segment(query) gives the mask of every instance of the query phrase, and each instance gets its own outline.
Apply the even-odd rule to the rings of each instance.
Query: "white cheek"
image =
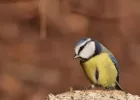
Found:
[[[85,58],[89,59],[88,58],[92,55],[92,53],[90,49],[83,49],[85,50],[81,51],[80,55],[79,53],[80,57]]]
[[[78,54],[78,52],[80,48],[81,47],[87,43],[87,42],[91,40],[90,38],[88,39],[79,45],[75,48],[75,54]]]
[[[90,43],[86,45],[84,49],[80,52],[80,57],[87,59],[92,56],[95,52],[95,43],[94,42],[90,42]]]

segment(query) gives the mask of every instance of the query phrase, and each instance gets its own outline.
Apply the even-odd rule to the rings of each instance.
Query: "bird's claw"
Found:
[[[115,90],[115,87],[106,87],[105,90],[110,91],[111,90]]]
[[[81,86],[82,90],[89,90],[94,88],[96,86],[93,85],[91,85],[87,87]]]

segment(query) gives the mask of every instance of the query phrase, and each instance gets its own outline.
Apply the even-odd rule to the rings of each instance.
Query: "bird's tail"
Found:
[[[117,81],[116,84],[115,89],[118,90],[124,91],[121,87],[119,83]]]

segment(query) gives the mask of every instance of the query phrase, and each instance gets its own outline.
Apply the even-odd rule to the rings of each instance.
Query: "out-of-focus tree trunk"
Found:
[[[40,37],[41,39],[45,39],[47,35],[47,29],[46,31],[47,25],[47,3],[50,1],[48,0],[39,0],[39,7],[40,21]]]

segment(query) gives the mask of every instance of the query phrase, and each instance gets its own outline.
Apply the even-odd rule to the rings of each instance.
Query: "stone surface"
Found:
[[[47,100],[140,100],[140,97],[136,95],[129,94],[129,93],[127,94],[123,92],[119,91],[111,91],[95,90],[80,91],[76,90],[78,91],[73,91],[67,92],[60,94],[55,95],[51,94],[48,95]]]

